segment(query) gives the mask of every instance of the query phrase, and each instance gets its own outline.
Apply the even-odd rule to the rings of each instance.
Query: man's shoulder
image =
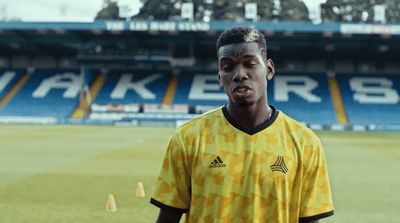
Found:
[[[283,134],[289,139],[293,141],[293,144],[304,157],[303,163],[307,163],[314,158],[316,154],[320,154],[323,149],[321,142],[317,134],[309,128],[304,124],[287,115],[282,112],[280,112],[281,117],[279,118],[282,123]]]
[[[177,131],[180,132],[184,132],[194,128],[202,127],[202,126],[211,124],[213,122],[217,119],[221,117],[222,111],[221,112],[222,107],[218,107],[213,109],[212,109],[188,121],[177,127]]]
[[[279,113],[280,117],[281,115],[280,120],[285,127],[287,129],[291,132],[296,134],[302,137],[311,138],[318,138],[318,135],[317,137],[316,133],[306,126],[306,124],[299,121],[290,116],[285,113],[281,111]]]

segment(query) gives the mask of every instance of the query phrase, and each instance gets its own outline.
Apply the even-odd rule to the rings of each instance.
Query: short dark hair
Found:
[[[267,51],[266,40],[262,32],[253,27],[250,27],[240,26],[238,27],[233,27],[225,30],[219,37],[216,44],[218,53],[219,48],[225,45],[239,43],[244,43],[253,42],[257,43],[260,50],[263,56],[266,57],[267,55]]]

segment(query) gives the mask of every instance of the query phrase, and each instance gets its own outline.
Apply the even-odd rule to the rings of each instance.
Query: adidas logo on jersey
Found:
[[[226,166],[223,162],[219,156],[217,156],[217,158],[213,160],[209,166],[209,168],[225,167]]]

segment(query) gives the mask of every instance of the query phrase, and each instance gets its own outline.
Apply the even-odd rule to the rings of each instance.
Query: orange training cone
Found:
[[[145,197],[145,193],[143,184],[142,182],[138,182],[137,184],[136,191],[136,197]]]
[[[106,201],[106,207],[105,207],[107,212],[116,212],[117,210],[117,208],[114,196],[111,194],[109,194]]]

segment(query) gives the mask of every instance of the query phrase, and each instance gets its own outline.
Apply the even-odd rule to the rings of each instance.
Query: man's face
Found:
[[[219,72],[218,76],[220,85],[223,87],[228,97],[230,102],[239,106],[249,106],[266,100],[266,78],[271,79],[274,72],[273,63],[262,56],[262,53],[255,41],[250,43],[246,43],[230,44],[220,47],[218,51],[219,67]]]

